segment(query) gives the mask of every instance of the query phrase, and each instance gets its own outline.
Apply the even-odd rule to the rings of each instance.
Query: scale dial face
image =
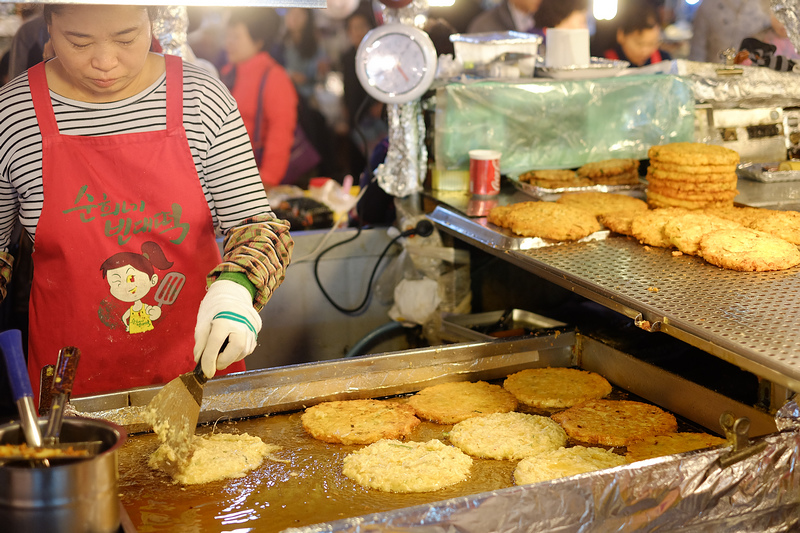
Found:
[[[430,86],[435,76],[437,60],[435,47],[426,33],[414,27],[401,24],[386,24],[370,31],[360,43],[356,57],[356,71],[360,82],[369,95],[380,101],[387,103],[405,103],[421,97]]]

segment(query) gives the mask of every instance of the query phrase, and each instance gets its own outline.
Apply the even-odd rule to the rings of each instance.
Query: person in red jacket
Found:
[[[627,3],[624,11],[619,14],[616,35],[616,44],[604,52],[604,58],[628,61],[631,67],[639,67],[672,59],[671,55],[665,51],[658,49],[661,42],[661,30],[657,12],[650,0],[638,0]]]
[[[274,187],[282,182],[286,174],[290,159],[297,121],[298,97],[294,86],[287,72],[268,52],[272,45],[280,27],[280,17],[273,9],[261,7],[232,8],[227,28],[225,46],[228,56],[228,64],[221,69],[221,76],[236,100],[246,128],[250,136],[264,188]]]

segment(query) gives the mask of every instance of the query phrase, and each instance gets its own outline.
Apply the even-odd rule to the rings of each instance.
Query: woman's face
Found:
[[[226,31],[225,48],[230,63],[237,64],[246,61],[261,51],[261,41],[253,41],[245,24],[241,23],[229,24]]]
[[[137,81],[144,68],[151,44],[151,25],[146,9],[136,6],[86,5],[63,6],[57,13],[53,13],[48,29],[55,54],[61,66],[60,74],[79,92],[88,93],[91,97],[107,99],[122,92]]]

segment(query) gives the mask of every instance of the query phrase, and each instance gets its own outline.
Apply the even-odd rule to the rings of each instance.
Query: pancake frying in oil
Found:
[[[514,411],[519,403],[514,396],[500,386],[479,381],[477,382],[461,382],[443,383],[426,388],[411,396],[408,403],[415,409],[417,416],[441,424],[454,424],[472,417],[487,415],[493,413],[502,413]]]
[[[386,492],[408,493],[417,492],[431,492],[461,482],[469,476],[473,459],[454,446],[449,446],[436,439],[426,442],[403,442],[396,440],[382,440],[346,456],[343,461],[343,474],[360,485]]]
[[[689,451],[719,446],[726,444],[726,439],[703,433],[681,432],[683,433],[671,433],[663,435],[650,436],[641,441],[628,445],[626,456],[630,462],[634,462],[651,458],[681,453]]]
[[[504,381],[503,387],[510,392],[523,404],[542,409],[563,408],[572,406],[587,400],[603,398],[611,392],[612,388],[608,381],[598,374],[573,368],[548,368],[526,369],[511,375]]]
[[[512,412],[469,418],[455,425],[449,433],[449,441],[467,454],[477,457],[501,460],[515,460],[553,450],[565,445],[567,441],[567,433],[555,422],[548,417]]]
[[[370,444],[382,439],[398,439],[406,436],[420,423],[413,408],[405,404],[367,399],[324,402],[306,409],[301,418],[304,429],[315,438],[325,442],[349,445],[358,444]]]
[[[520,461],[513,474],[516,485],[528,484],[620,466],[627,463],[626,458],[604,449],[593,447],[574,446],[569,448],[562,448],[534,456],[528,457]]]
[[[673,415],[653,405],[640,402],[624,400],[604,400],[591,400],[555,414],[551,418],[560,424],[571,438],[584,443],[611,446],[623,446],[643,440],[649,436],[675,432],[677,428],[677,421]]]

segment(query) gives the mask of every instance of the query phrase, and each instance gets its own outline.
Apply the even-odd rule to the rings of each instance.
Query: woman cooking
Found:
[[[0,91],[0,281],[4,297],[13,261],[7,252],[12,228],[17,218],[34,242],[34,273],[30,298],[29,371],[37,398],[40,368],[55,361],[60,348],[73,344],[83,353],[73,394],[78,396],[167,382],[200,361],[206,375],[244,370],[243,358],[254,350],[261,322],[258,312],[282,281],[293,247],[288,224],[272,214],[238,109],[225,87],[201,70],[174,57],[150,53],[152,9],[144,6],[46,5],[44,13],[55,57],[14,79]],[[165,273],[143,272],[124,263],[105,263],[120,254],[141,254]],[[152,327],[129,331],[131,302],[148,313]],[[225,235],[224,256],[220,258],[214,230]]]

